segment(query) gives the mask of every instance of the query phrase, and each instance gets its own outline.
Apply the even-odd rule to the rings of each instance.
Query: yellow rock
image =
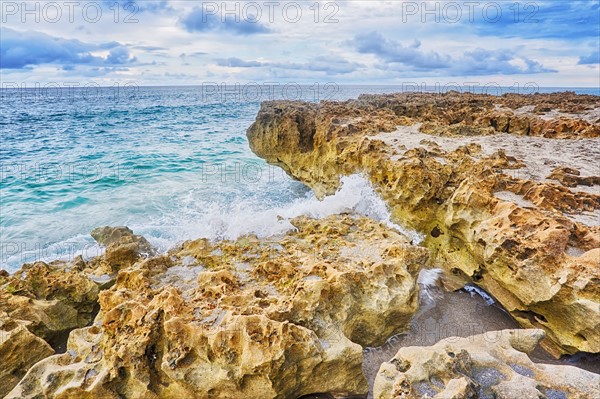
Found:
[[[0,396],[4,397],[19,381],[30,367],[40,360],[52,355],[54,351],[45,341],[28,331],[24,322],[16,322],[9,319],[5,313],[0,313]]]
[[[548,335],[541,345],[556,356],[579,351],[600,353],[600,195],[593,191],[559,185],[590,184],[599,180],[596,175],[567,179],[551,171],[561,163],[572,176],[598,172],[600,124],[595,113],[600,107],[599,97],[562,93],[530,96],[506,95],[501,97],[451,92],[447,94],[416,94],[364,95],[355,100],[314,104],[283,101],[265,102],[247,133],[252,150],[271,163],[279,165],[290,175],[311,187],[319,197],[335,192],[340,186],[340,176],[358,173],[366,175],[389,206],[396,222],[426,234],[424,245],[432,251],[432,259],[451,273],[476,283],[492,294],[524,328],[542,328]]]
[[[600,396],[600,375],[570,366],[533,363],[527,355],[533,351],[544,334],[542,330],[501,330],[464,338],[453,337],[447,338],[430,347],[402,347],[390,361],[382,364],[375,380],[373,395],[374,399],[414,399],[428,397],[439,399],[463,399],[479,397],[494,397],[512,399],[551,397],[570,397],[584,399],[594,399]]]
[[[428,250],[411,245],[403,235],[371,219],[339,215],[318,220],[302,217],[291,220],[297,231],[263,240],[250,236],[231,241],[212,243],[206,240],[189,241],[166,255],[143,260],[120,271],[114,286],[100,293],[100,312],[93,326],[72,331],[66,353],[49,357],[36,364],[7,398],[118,398],[296,398],[310,393],[365,394],[368,388],[362,369],[363,346],[381,346],[389,336],[405,330],[418,305],[417,275],[428,259]]]

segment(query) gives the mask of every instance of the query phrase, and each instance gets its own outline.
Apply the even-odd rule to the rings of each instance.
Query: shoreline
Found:
[[[411,94],[367,95],[344,102],[265,102],[248,134],[252,151],[312,188],[320,199],[344,189],[340,177],[363,173],[390,210],[389,222],[409,227],[425,236],[421,246],[386,222],[336,208],[313,216],[288,216],[292,229],[263,239],[251,234],[228,240],[189,240],[161,255],[144,238],[124,227],[95,229],[91,236],[107,251],[96,259],[28,265],[17,274],[0,276],[0,351],[10,349],[20,357],[0,371],[18,376],[0,388],[12,399],[55,394],[68,385],[72,396],[133,397],[236,397],[289,398],[326,392],[339,396],[373,394],[376,399],[389,398],[392,392],[507,394],[513,389],[593,398],[600,375],[543,358],[537,342],[554,357],[594,352],[590,364],[598,357],[599,283],[600,227],[581,215],[600,210],[599,179],[593,172],[594,150],[585,144],[599,142],[600,122],[583,116],[600,109],[600,97],[563,93],[531,97],[512,95],[505,97],[450,93],[440,96]],[[445,326],[446,333],[419,343],[408,331],[423,318]],[[481,288],[503,307],[495,310],[482,300],[455,292],[467,283]],[[456,340],[447,326],[466,321],[465,316],[484,328]],[[443,267],[443,279],[420,277],[421,271]],[[364,348],[379,348],[370,351],[375,363],[365,363]],[[567,158],[555,152],[563,147],[576,152]],[[63,344],[67,333],[66,352],[48,356]],[[423,363],[417,353],[431,355],[432,363]],[[498,331],[498,339],[491,339],[484,333]],[[559,371],[569,378],[552,378]],[[28,371],[18,364],[26,359]]]

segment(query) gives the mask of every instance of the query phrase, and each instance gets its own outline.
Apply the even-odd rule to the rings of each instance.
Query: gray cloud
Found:
[[[236,21],[233,15],[226,15],[224,20],[218,15],[210,13],[206,13],[200,8],[196,7],[188,14],[181,19],[181,23],[186,30],[190,32],[203,32],[218,31],[230,33],[238,35],[250,35],[271,32],[267,27],[257,22],[252,22],[250,18]]]
[[[44,33],[33,31],[21,32],[6,28],[0,28],[0,69],[21,69],[43,64],[81,65],[81,64],[98,66],[103,65],[121,65],[133,63],[137,60],[129,54],[129,49],[117,42],[111,42],[100,44],[93,44],[51,36]],[[93,56],[92,52],[99,50],[110,50],[107,57]]]
[[[421,50],[421,41],[415,40],[411,45],[404,45],[398,41],[386,38],[377,31],[358,35],[347,43],[358,52],[364,54],[372,54],[381,62],[376,66],[380,69],[408,72],[422,72],[439,75],[462,76],[491,75],[502,74],[506,75],[519,74],[532,74],[557,71],[546,68],[537,61],[518,55],[507,49],[489,50],[478,48],[465,52],[457,57],[432,51]],[[525,66],[517,65],[521,63]]]
[[[360,68],[364,67],[364,65],[348,61],[340,57],[330,56],[332,57],[319,56],[314,58],[307,62],[298,63],[292,62],[263,62],[251,60],[247,61],[234,57],[223,59],[216,59],[217,65],[227,67],[237,67],[248,68],[267,67],[288,70],[298,70],[319,72],[323,72],[329,75],[344,74],[353,72]]]
[[[597,50],[586,56],[581,56],[579,60],[578,65],[593,65],[600,64],[600,51]]]
[[[450,66],[452,59],[448,56],[444,56],[432,51],[426,52],[420,49],[421,41],[415,40],[411,45],[405,46],[396,41],[387,39],[377,32],[371,32],[369,33],[356,35],[354,39],[349,42],[359,53],[376,55],[382,60],[389,63],[399,63],[411,66],[420,70],[425,70],[447,68]]]
[[[247,68],[267,66],[269,64],[256,61],[245,61],[239,58],[235,57],[231,57],[226,59],[216,59],[217,65],[227,67],[240,67]]]

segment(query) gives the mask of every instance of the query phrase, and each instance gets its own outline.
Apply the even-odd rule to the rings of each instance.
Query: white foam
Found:
[[[470,296],[478,295],[485,301],[487,305],[492,305],[496,302],[495,301],[489,294],[482,289],[474,285],[468,284],[462,288],[466,291],[472,295]]]
[[[443,275],[443,270],[438,268],[434,269],[422,269],[419,273],[417,282],[423,287],[426,288],[430,288],[438,286],[440,280]]]
[[[437,268],[435,269],[422,269],[419,273],[417,280],[420,288],[420,301],[422,306],[432,305],[435,304],[436,296],[434,295],[435,289],[439,286],[443,273],[442,269]]]
[[[173,226],[159,225],[152,229],[142,226],[130,226],[136,233],[144,235],[150,242],[161,250],[165,250],[183,240],[201,237],[211,239],[234,239],[247,234],[254,234],[261,238],[280,235],[295,228],[289,221],[298,216],[305,215],[315,218],[321,218],[340,213],[355,213],[375,219],[404,234],[416,244],[422,241],[423,236],[416,232],[405,229],[391,221],[391,214],[385,203],[364,176],[356,174],[342,178],[341,188],[333,195],[318,200],[312,192],[285,205],[265,207],[253,198],[242,199],[227,207],[215,203],[197,204],[197,210],[186,223]]]
[[[104,254],[105,248],[97,244],[90,235],[79,234],[66,240],[46,246],[36,243],[15,242],[3,243],[0,256],[3,266],[5,265],[9,267],[8,271],[19,268],[23,263],[31,263],[37,261],[50,262],[55,260],[72,261],[78,256],[82,256],[85,261]]]
[[[302,193],[300,197],[285,203],[281,201],[270,201],[266,195],[255,195],[262,187],[245,197],[234,196],[230,204],[224,204],[223,200],[207,200],[204,192],[189,191],[187,195],[176,198],[172,209],[163,205],[163,215],[140,223],[138,218],[125,223],[137,234],[144,236],[161,252],[165,252],[185,240],[203,238],[214,240],[226,239],[233,240],[247,234],[254,234],[261,238],[281,235],[295,228],[289,221],[298,216],[305,215],[315,218],[321,218],[340,213],[353,213],[363,215],[379,221],[407,236],[415,245],[422,241],[423,236],[416,232],[405,229],[391,221],[391,214],[385,203],[373,188],[367,178],[359,174],[343,177],[340,189],[333,195],[318,200],[312,192]],[[103,254],[103,248],[97,245],[89,235],[80,234],[74,237],[52,245],[42,252],[34,248],[26,252],[19,250],[12,257],[7,250],[2,262],[14,270],[25,261],[30,262],[38,259],[47,262],[57,259],[70,260],[81,254],[86,259]],[[270,191],[264,186],[264,193]]]

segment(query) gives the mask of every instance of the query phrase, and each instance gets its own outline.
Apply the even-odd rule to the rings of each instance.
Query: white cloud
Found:
[[[209,17],[211,22],[206,30],[198,14],[190,21],[190,16],[202,9],[198,2],[172,1],[138,2],[141,7],[132,18],[139,22],[124,23],[130,10],[120,8],[117,16],[110,0],[103,3],[102,16],[95,24],[85,20],[79,9],[71,23],[65,15],[59,23],[35,22],[31,17],[23,23],[19,14],[8,16],[4,26],[20,32],[33,31],[93,45],[116,42],[124,46],[109,58],[114,63],[135,59],[135,63],[119,69],[94,70],[98,65],[70,67],[66,63],[57,76],[64,79],[91,78],[95,73],[104,81],[135,77],[139,84],[175,84],[181,81],[225,81],[232,79],[243,81],[301,80],[307,83],[318,81],[365,84],[374,83],[396,83],[408,79],[435,77],[439,81],[476,77],[480,80],[527,81],[535,80],[540,86],[589,86],[597,82],[598,68],[588,62],[599,45],[597,38],[586,36],[585,27],[577,26],[566,29],[571,17],[573,25],[598,15],[588,11],[593,2],[561,7],[554,2],[537,2],[539,18],[554,21],[556,28],[542,22],[530,24],[515,23],[511,14],[505,12],[503,20],[491,24],[480,17],[470,22],[463,1],[463,17],[459,23],[446,23],[443,14],[437,24],[430,15],[424,24],[420,14],[407,14],[408,9],[397,1],[339,1],[319,2],[318,12],[313,6],[314,2],[302,2],[302,17],[292,23],[293,9],[283,10],[288,1],[282,1],[271,16],[263,2],[254,2],[262,6],[260,20],[255,24],[242,20],[237,25],[231,15],[222,22],[220,11]],[[13,79],[56,80],[57,68],[41,64],[20,70],[1,70]],[[385,52],[367,52],[348,42],[375,31],[379,33]],[[252,2],[243,1],[239,3],[239,11]],[[564,14],[565,7],[573,14]],[[587,28],[593,34],[593,24]]]

